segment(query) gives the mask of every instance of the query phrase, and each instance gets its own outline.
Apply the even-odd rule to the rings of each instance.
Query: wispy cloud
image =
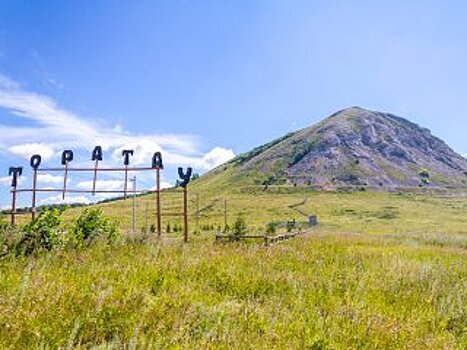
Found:
[[[37,179],[38,183],[42,184],[43,186],[44,184],[51,185],[61,185],[63,182],[64,181],[62,176],[58,175],[44,174],[38,174]]]
[[[82,117],[59,106],[57,102],[50,97],[23,90],[17,83],[4,76],[0,75],[0,107],[8,111],[13,118],[26,119],[30,121],[33,126],[21,127],[13,127],[0,124],[0,147],[12,155],[28,158],[33,154],[39,153],[47,160],[66,147],[91,151],[95,145],[100,145],[111,154],[111,159],[115,162],[121,162],[121,150],[126,149],[135,149],[135,155],[131,161],[135,164],[143,164],[149,162],[153,153],[157,151],[164,152],[164,159],[167,164],[196,166],[205,171],[233,157],[233,151],[218,146],[206,154],[199,153],[197,138],[190,135],[164,134],[136,134],[123,130],[118,126],[110,127]]]
[[[0,113],[9,115],[6,120],[3,116],[0,120],[0,152],[11,157],[17,157],[27,160],[34,154],[40,154],[45,162],[54,159],[57,164],[61,153],[65,149],[73,149],[79,157],[74,162],[75,166],[83,164],[83,153],[88,163],[93,148],[97,145],[103,146],[106,166],[122,165],[122,149],[133,149],[135,153],[131,160],[132,165],[149,165],[153,154],[158,151],[163,153],[164,164],[171,168],[178,166],[192,166],[196,172],[204,172],[225,162],[234,157],[234,151],[221,147],[216,147],[206,153],[200,152],[198,138],[192,135],[145,133],[133,133],[117,125],[109,125],[79,115],[62,107],[53,99],[47,96],[24,90],[19,84],[0,73]],[[121,181],[111,174],[99,175],[98,187],[105,189],[121,189]],[[50,174],[42,174],[38,180],[41,185],[60,187],[64,177]],[[141,174],[138,179],[141,186],[145,184],[152,188],[154,182],[150,174]],[[89,180],[72,180],[79,189],[88,189],[92,186]],[[76,201],[88,204],[90,198],[86,197],[69,197],[66,202]],[[172,179],[162,178],[165,187],[174,182],[177,174],[174,170]],[[58,196],[44,199],[43,203],[60,203]],[[0,185],[5,188],[10,182],[9,177],[0,178]],[[27,178],[23,175],[22,182]]]

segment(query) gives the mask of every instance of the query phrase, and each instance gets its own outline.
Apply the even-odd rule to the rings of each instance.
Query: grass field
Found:
[[[194,215],[190,215],[190,243],[182,245],[177,233],[170,234],[174,239],[158,242],[152,239],[142,242],[134,239],[112,246],[95,246],[79,251],[58,251],[20,258],[7,257],[0,261],[0,348],[176,348],[275,349],[466,349],[467,342],[467,198],[428,195],[369,193],[322,193],[306,190],[216,194],[193,186],[190,195],[190,206],[193,210],[197,192],[200,211],[199,226],[223,226],[226,198],[229,225],[242,212],[253,232],[262,232],[269,221],[305,220],[303,213],[317,214],[321,225],[309,233],[267,248],[258,243],[213,245],[213,236],[216,230],[193,235]],[[130,227],[131,201],[104,204],[105,214],[119,219],[124,230]],[[146,226],[146,212],[149,224],[153,223],[152,197],[138,198],[138,228]],[[164,194],[164,210],[168,212],[180,206],[179,194]],[[80,209],[75,209],[67,215],[75,216]],[[171,226],[177,222],[171,217]]]

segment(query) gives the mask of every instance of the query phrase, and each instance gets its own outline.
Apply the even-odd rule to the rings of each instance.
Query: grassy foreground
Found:
[[[312,233],[268,248],[255,244],[214,245],[210,234],[204,233],[193,238],[187,246],[175,241],[144,243],[127,243],[114,246],[96,246],[79,251],[58,251],[27,258],[7,258],[0,261],[0,348],[153,348],[350,349],[463,349],[467,348],[467,238],[462,213],[467,204],[467,199],[356,193],[352,194],[315,194],[300,207],[303,211],[318,213],[323,224]],[[267,221],[301,216],[288,205],[304,200],[303,194],[296,194],[229,197],[233,211],[244,211],[249,222],[258,228]],[[210,198],[208,214],[201,219],[217,223],[222,219],[222,201]],[[108,212],[123,218],[128,204],[113,203],[107,207]]]

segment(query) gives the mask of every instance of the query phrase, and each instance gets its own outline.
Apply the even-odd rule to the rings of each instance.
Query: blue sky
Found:
[[[105,144],[108,164],[119,164],[118,152],[125,147],[135,147],[139,155],[134,164],[149,162],[152,151],[163,149],[168,167],[164,176],[166,183],[174,182],[176,165],[192,165],[201,173],[232,156],[293,130],[309,125],[343,108],[356,105],[401,115],[429,128],[460,153],[467,153],[467,141],[464,137],[467,93],[467,5],[461,1],[208,1],[50,1],[0,0],[0,168],[4,169],[0,179],[0,206],[8,205],[8,181],[4,176],[9,165],[27,165],[27,158],[38,149],[45,155],[45,165],[59,165],[59,152],[66,147],[76,149],[76,164],[86,164],[94,144]],[[42,178],[43,186],[59,186],[61,179],[49,175]],[[117,179],[105,178],[101,185],[109,188],[120,186]],[[84,187],[89,179],[75,178],[71,185]],[[141,186],[150,186],[152,178],[141,178]],[[31,178],[26,172],[24,184]]]

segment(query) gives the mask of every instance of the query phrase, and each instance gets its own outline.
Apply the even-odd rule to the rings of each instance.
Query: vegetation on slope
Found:
[[[461,349],[467,347],[467,273],[466,198],[450,198],[425,195],[370,193],[320,193],[311,191],[281,192],[286,190],[270,188],[267,192],[227,193],[230,225],[242,212],[249,227],[262,233],[271,221],[295,219],[305,220],[300,212],[317,214],[321,225],[309,234],[268,248],[258,244],[213,245],[212,233],[203,232],[196,236],[191,235],[189,245],[183,245],[176,240],[150,241],[143,243],[95,244],[83,249],[56,249],[31,256],[6,256],[0,262],[0,348],[91,348],[259,348],[316,349],[360,348],[375,349],[400,348]],[[207,191],[200,208],[209,208],[200,218],[200,227],[216,227],[223,222],[223,202]],[[131,201],[110,203],[100,206],[105,214],[120,219],[123,226],[128,225]],[[137,198],[141,208],[145,208],[145,200],[155,201],[152,196]],[[75,222],[80,213],[75,209],[67,217]],[[166,210],[175,203],[165,200]],[[140,215],[139,225],[144,224],[144,216]],[[192,215],[189,227],[195,228]]]
[[[231,245],[213,246],[211,242],[196,241],[186,246],[172,245],[126,245],[118,247],[95,247],[85,251],[43,255],[37,258],[3,261],[1,267],[0,347],[21,348],[46,347],[52,348],[63,347],[89,348],[96,345],[105,348],[211,348],[292,349],[361,348],[374,349],[403,348],[460,349],[466,346],[466,279],[465,254],[425,244],[403,244],[397,239],[388,237],[376,239],[336,232],[318,232],[312,235],[267,249],[256,245]]]
[[[48,251],[64,249],[75,249],[90,245],[98,241],[109,243],[113,243],[118,239],[120,234],[116,221],[103,216],[100,208],[85,208],[75,220],[69,220],[63,221],[62,216],[66,209],[56,207],[52,208],[44,208],[40,213],[35,220],[29,222],[22,226],[11,227],[0,217],[0,256],[13,255],[11,256],[26,255],[30,255],[44,251]]]

